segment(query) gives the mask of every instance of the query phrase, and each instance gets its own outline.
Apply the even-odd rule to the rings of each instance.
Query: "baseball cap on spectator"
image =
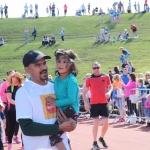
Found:
[[[38,61],[42,58],[49,59],[51,59],[51,57],[47,55],[46,55],[43,53],[37,50],[32,50],[28,52],[24,55],[23,59],[23,63],[24,67],[28,67],[29,65]]]

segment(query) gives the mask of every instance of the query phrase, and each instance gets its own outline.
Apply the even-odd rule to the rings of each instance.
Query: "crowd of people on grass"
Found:
[[[54,34],[52,34],[50,38],[46,35],[45,34],[42,40],[42,44],[43,46],[47,45],[52,46],[56,43],[56,38]],[[28,27],[25,27],[24,34],[24,43],[27,44],[28,44],[29,40],[28,42],[28,34],[29,32]],[[65,31],[63,27],[62,27],[60,31],[60,34],[62,42],[65,42],[64,38],[65,34]],[[37,30],[36,26],[34,26],[32,34],[30,34],[34,37],[34,41],[37,35]],[[0,39],[0,46],[1,44],[1,37]]]
[[[122,32],[119,33],[117,37],[117,38],[114,36],[111,37],[109,30],[107,26],[104,27],[101,27],[100,30],[100,35],[96,35],[95,39],[94,37],[94,42],[97,43],[101,42],[104,43],[104,42],[107,43],[113,44],[114,43],[117,41],[124,41],[130,39],[129,37],[129,33],[127,29],[124,29],[123,35]],[[138,38],[137,31],[137,26],[132,24],[131,27],[132,34],[134,39]]]
[[[148,0],[144,0],[144,5],[142,10],[141,7],[140,3],[135,1],[134,4],[129,0],[128,3],[127,9],[124,8],[124,2],[120,1],[119,2],[115,2],[112,4],[112,8],[108,8],[107,11],[108,15],[109,14],[111,21],[116,23],[117,20],[119,24],[120,20],[120,15],[126,13],[126,12],[129,13],[133,12],[141,14],[141,13],[145,13],[150,11],[148,3]],[[77,17],[83,16],[88,14],[91,15],[100,15],[101,17],[101,22],[104,22],[104,15],[106,14],[100,6],[100,8],[96,7],[91,10],[91,5],[90,2],[87,6],[87,7],[83,4],[76,10],[75,15]],[[29,18],[39,18],[39,7],[37,3],[35,3],[34,7],[32,4],[28,5],[26,2],[24,6],[24,11],[21,16],[22,19]],[[59,16],[59,8],[56,9],[56,5],[53,1],[53,3],[50,3],[46,8],[46,12],[48,16],[54,16],[52,17]],[[5,3],[4,8],[1,4],[0,8],[1,18],[3,18],[3,13],[5,13],[5,17],[8,18],[8,7]],[[67,14],[68,7],[67,4],[64,4],[63,8],[64,14],[65,17]],[[132,6],[134,6],[134,10],[132,10]],[[30,12],[30,16],[29,14]],[[115,18],[117,19],[114,19]]]

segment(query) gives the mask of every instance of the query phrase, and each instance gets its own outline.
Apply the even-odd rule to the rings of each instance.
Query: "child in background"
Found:
[[[118,23],[119,25],[120,21],[120,12],[121,11],[117,10],[116,15],[116,23]]]
[[[137,8],[138,13],[140,13],[140,5],[138,1]]]
[[[6,120],[3,112],[5,108],[5,107],[2,101],[0,99],[0,150],[4,150],[3,143],[3,142],[2,138],[3,140],[2,135],[3,137],[2,129],[3,131],[1,123],[2,122],[3,122],[3,127],[5,130],[6,126]],[[2,121],[1,121],[1,120],[2,120]]]
[[[59,9],[57,7],[57,16],[59,16]]]
[[[47,6],[46,11],[46,12],[49,17],[49,8]]]
[[[114,37],[113,36],[110,42],[112,44],[116,42],[116,38]]]
[[[137,82],[138,88],[138,96],[140,103],[138,103],[138,107],[139,117],[145,117],[145,104],[147,92],[146,88],[147,89],[145,85],[144,84],[144,79],[143,78],[139,78]],[[141,123],[140,121],[139,124],[145,124],[145,119],[141,119]]]
[[[94,39],[95,43],[101,42],[100,41],[100,36],[97,35]]]
[[[150,123],[150,95],[149,93],[146,97],[145,106],[145,115],[148,119],[147,125],[149,125]]]
[[[110,42],[111,37],[110,36],[108,33],[106,36],[106,41],[105,39],[106,42]]]
[[[122,40],[122,34],[121,31],[118,35],[118,40]]]
[[[62,26],[60,33],[61,39],[62,37],[62,42],[64,42],[64,34],[65,32],[63,27]]]
[[[117,122],[124,122],[125,121],[124,117],[125,119],[126,112],[125,114],[124,102],[123,94],[118,97],[116,97],[115,102],[115,104],[119,111],[120,115],[121,116]],[[113,85],[113,90],[117,91],[116,92],[120,91],[121,94],[122,92],[121,79],[119,75],[118,74],[114,74],[116,75],[113,75],[113,80],[114,78]]]
[[[75,60],[77,56],[72,50],[68,49],[67,50],[61,49],[59,49],[55,51],[56,63],[56,69],[55,74],[57,75],[54,81],[54,87],[56,95],[56,99],[52,98],[53,97],[48,97],[47,100],[52,106],[54,105],[56,106],[63,111],[70,106],[72,106],[74,109],[76,113],[73,117],[72,115],[72,119],[77,120],[77,115],[79,111],[79,89],[76,77],[78,73],[75,62]],[[53,147],[55,145],[58,149],[61,148],[61,149],[64,148],[65,150],[65,145],[63,144],[61,136],[64,133],[60,132],[56,135],[50,136],[50,142]]]
[[[101,36],[101,42],[105,42],[105,37],[103,33]]]
[[[32,34],[32,37],[33,35],[35,40],[37,33],[37,31],[36,26],[34,26]]]
[[[104,29],[105,36],[106,35],[107,35],[109,31],[107,25]]]
[[[129,34],[127,29],[124,29],[124,33],[123,40],[125,40],[129,39]]]
[[[124,55],[121,55],[120,58],[121,66],[123,64],[125,60]]]
[[[150,117],[150,94],[149,93],[146,97],[145,106],[146,111],[145,109],[146,113],[145,112],[146,115],[144,116],[149,117]]]

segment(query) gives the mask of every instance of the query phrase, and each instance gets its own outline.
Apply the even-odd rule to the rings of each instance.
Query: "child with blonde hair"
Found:
[[[125,115],[124,103],[124,99],[122,91],[121,80],[120,76],[117,74],[116,73],[113,77],[114,80],[113,85],[113,91],[114,89],[117,93],[117,96],[115,100],[115,104],[117,107],[119,111],[120,115],[120,117],[118,121],[116,122],[123,122],[126,120],[124,119],[126,114]]]

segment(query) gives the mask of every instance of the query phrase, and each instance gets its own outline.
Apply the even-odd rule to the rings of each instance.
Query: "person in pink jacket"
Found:
[[[127,102],[128,109],[129,115],[129,116],[134,114],[135,111],[136,115],[137,116],[138,116],[138,112],[136,106],[136,104],[131,103],[131,100],[129,99],[130,93],[132,95],[136,94],[137,83],[136,82],[136,77],[135,73],[131,73],[129,76],[129,81],[126,86],[123,82],[122,80],[121,84],[125,91],[125,95]],[[133,90],[134,89],[136,90]]]
[[[6,120],[5,136],[5,143],[9,142],[8,141],[8,125],[7,116],[8,104],[6,95],[6,91],[8,87],[9,86],[8,81],[5,81],[2,85],[0,91],[0,97],[4,104],[5,104],[5,108],[4,112]],[[10,76],[10,75],[16,71],[13,70],[11,70],[6,73],[8,80]]]

